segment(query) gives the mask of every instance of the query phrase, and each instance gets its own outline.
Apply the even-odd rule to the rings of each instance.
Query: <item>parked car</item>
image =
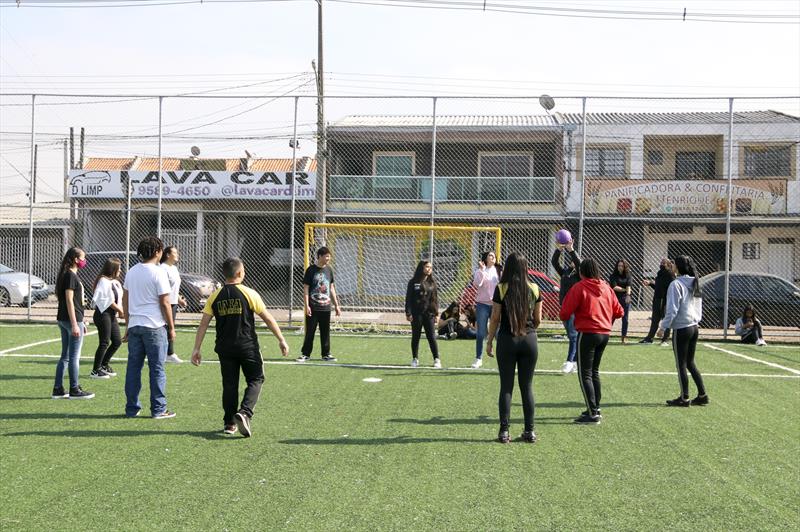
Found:
[[[186,300],[187,304],[185,310],[189,312],[201,312],[208,298],[222,284],[205,274],[188,272],[181,272],[181,286],[180,293]],[[79,270],[79,274],[86,288],[87,296],[87,305],[91,304],[91,288],[96,277],[100,272],[107,259],[112,258],[117,258],[124,261],[125,251],[104,251],[100,252],[86,252],[87,265],[84,269]],[[132,251],[128,256],[128,267],[131,267],[139,262],[138,257]],[[124,270],[121,279],[124,283]]]
[[[752,273],[731,273],[729,277],[729,308],[728,323],[732,324],[742,315],[743,309],[747,304],[751,304],[756,308],[759,319],[764,326],[779,326],[800,327],[800,288],[788,281],[775,275]],[[703,314],[702,327],[721,328],[723,318],[725,272],[716,272],[700,278],[700,283],[703,294]]]
[[[541,272],[528,268],[528,280],[536,284],[539,288],[542,300],[542,318],[550,320],[558,320],[560,307],[559,300],[559,284],[545,274]],[[474,305],[476,292],[476,288],[470,282],[464,289],[459,299],[461,309]]]
[[[13,305],[27,306],[30,298],[32,304],[40,300],[44,300],[49,296],[50,292],[46,283],[41,279],[35,276],[31,276],[29,289],[29,277],[28,273],[16,271],[4,265],[0,264],[0,307],[7,307]]]

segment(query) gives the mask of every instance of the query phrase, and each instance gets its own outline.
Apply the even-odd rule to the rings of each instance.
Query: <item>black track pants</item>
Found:
[[[524,430],[533,432],[534,424],[534,410],[535,406],[532,385],[532,380],[538,357],[537,333],[533,332],[523,336],[516,337],[500,333],[497,338],[497,361],[500,378],[500,390],[498,403],[500,426],[504,429],[508,428],[510,421],[510,414],[514,385],[515,369],[518,369],[518,381],[520,389],[524,416]]]
[[[578,348],[578,375],[587,410],[593,416],[600,409],[601,391],[601,385],[599,373],[599,368],[603,353],[609,339],[609,334],[585,333],[579,332],[577,350]]]
[[[699,329],[697,325],[689,327],[674,330],[672,345],[676,363],[678,374],[681,393],[681,397],[688,399],[689,395],[687,369],[691,375],[698,390],[698,395],[705,395],[706,393],[701,375],[695,364],[695,353]]]
[[[411,349],[413,358],[418,358],[418,349],[422,330],[424,330],[427,341],[434,359],[439,358],[438,346],[436,338],[435,323],[436,317],[426,316],[412,316],[411,327],[412,328]]]

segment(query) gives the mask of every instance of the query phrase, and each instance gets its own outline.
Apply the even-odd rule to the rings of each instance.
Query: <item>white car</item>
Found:
[[[27,306],[29,297],[32,299],[31,304],[47,298],[49,294],[48,286],[45,281],[35,276],[31,276],[31,290],[28,285],[29,281],[27,273],[15,271],[7,266],[0,264],[0,307],[6,307],[12,305],[18,305]]]

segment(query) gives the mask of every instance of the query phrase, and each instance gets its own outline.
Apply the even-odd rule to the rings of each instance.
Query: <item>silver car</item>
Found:
[[[31,276],[30,280],[31,284],[29,289],[29,277],[27,273],[16,271],[4,265],[0,264],[0,307],[6,307],[12,305],[18,305],[27,306],[30,297],[31,303],[48,298],[49,291],[46,283],[41,279],[35,276]]]

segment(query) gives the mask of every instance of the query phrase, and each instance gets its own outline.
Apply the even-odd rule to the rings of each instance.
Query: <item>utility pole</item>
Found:
[[[319,220],[323,224],[326,220],[326,207],[327,186],[326,163],[327,149],[324,110],[324,78],[323,55],[323,0],[316,0],[318,7],[318,56],[315,70],[317,91],[317,193],[316,203]]]

